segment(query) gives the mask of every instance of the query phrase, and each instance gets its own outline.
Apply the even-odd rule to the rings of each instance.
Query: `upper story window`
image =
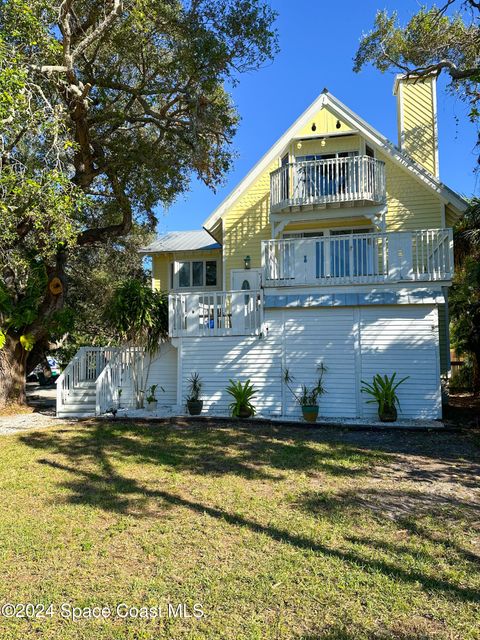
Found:
[[[182,261],[171,263],[170,268],[170,285],[171,289],[182,288],[190,288],[213,287],[217,285],[217,260],[208,260],[202,261]]]

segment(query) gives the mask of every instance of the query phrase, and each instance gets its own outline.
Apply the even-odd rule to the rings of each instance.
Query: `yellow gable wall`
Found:
[[[221,250],[217,249],[208,251],[193,251],[165,253],[157,254],[152,257],[152,285],[155,290],[167,291],[170,289],[169,276],[169,264],[173,261],[211,260],[217,259],[217,289],[222,289],[222,257]]]
[[[274,161],[237,200],[228,210],[224,216],[224,232],[223,236],[224,244],[224,253],[227,289],[231,288],[230,275],[230,270],[244,268],[244,256],[250,255],[252,268],[261,268],[261,241],[271,238],[270,211],[270,172],[278,167],[278,161]]]
[[[326,107],[322,107],[317,113],[304,127],[295,134],[298,137],[317,135],[321,135],[323,133],[339,133],[352,130],[352,127],[343,121],[339,119]],[[316,130],[312,132],[312,126],[314,122],[316,126]],[[340,128],[337,128],[337,121],[340,122]]]
[[[404,229],[415,229],[438,228],[442,226],[443,204],[438,196],[417,180],[405,170],[386,157],[378,154],[378,158],[385,160],[387,200],[387,230],[392,231]]]
[[[290,146],[290,154],[294,156],[301,156],[319,154],[326,154],[336,152],[361,151],[361,138],[357,135],[348,135],[332,138],[326,138],[323,145],[320,139],[310,140],[304,140],[292,143]]]
[[[261,241],[271,239],[271,227],[269,213],[270,172],[280,166],[280,157],[275,160],[233,204],[224,215],[224,253],[227,289],[231,287],[230,270],[244,268],[244,256],[250,255],[252,268],[261,268]],[[377,152],[376,157],[386,162],[387,214],[387,230],[438,228],[443,225],[443,204],[439,197],[418,181],[406,170],[396,164],[385,155]],[[320,140],[301,140],[301,148],[298,148],[298,140],[293,141],[286,150],[293,156],[298,156],[339,151],[358,151],[363,154],[364,143],[359,135],[326,138],[323,147]],[[340,130],[336,129],[337,117],[324,108],[302,130],[295,134],[296,137],[312,135],[311,124],[315,121],[317,128],[315,134],[344,132],[352,129],[343,122]],[[321,222],[291,223],[285,230],[296,231],[328,227],[369,226],[369,221],[361,217],[360,210],[351,208],[352,218],[340,220],[330,223]],[[319,215],[324,218],[328,210],[322,209]]]

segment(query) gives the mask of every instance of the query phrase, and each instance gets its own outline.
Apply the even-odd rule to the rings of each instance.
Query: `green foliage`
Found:
[[[0,284],[0,324],[4,331],[12,330],[16,333],[21,332],[23,328],[29,325],[36,320],[40,306],[45,294],[48,280],[44,265],[36,260],[30,259],[23,269],[18,268],[16,275],[22,282],[21,292],[17,292],[10,284],[10,275],[7,270],[7,277]]]
[[[454,233],[454,240],[456,267],[452,286],[449,291],[449,305],[451,317],[451,335],[452,343],[460,354],[470,354],[472,361],[472,387],[475,392],[480,392],[480,200],[475,198],[456,227]]]
[[[144,346],[149,353],[154,353],[162,342],[168,337],[168,295],[152,290],[151,286],[135,279],[130,279],[121,284],[114,292],[110,307],[107,311],[108,317],[111,324],[117,332],[120,340],[127,341],[136,346]]]
[[[199,374],[196,372],[192,372],[187,381],[187,402],[195,402],[199,400],[203,384]]]
[[[455,367],[455,370],[452,374],[448,382],[449,391],[453,393],[460,392],[469,392],[473,391],[474,371],[472,360],[467,355],[467,357],[463,364],[459,367]]]
[[[316,406],[318,403],[318,398],[326,393],[326,389],[323,380],[324,376],[327,371],[327,367],[321,362],[317,367],[318,377],[315,384],[312,387],[302,384],[300,393],[295,392],[292,385],[295,379],[290,373],[288,368],[284,369],[283,374],[283,378],[284,382],[300,406]]]
[[[263,0],[213,0],[160,2],[156,0],[134,0],[122,3],[62,2],[55,0],[5,0],[0,3],[0,124],[2,129],[0,171],[0,325],[3,331],[35,335],[38,345],[46,345],[52,337],[60,339],[63,319],[57,315],[66,302],[76,311],[75,302],[91,297],[93,301],[79,305],[75,335],[66,350],[90,337],[109,297],[106,290],[119,279],[97,274],[89,260],[100,244],[107,245],[110,259],[116,252],[122,256],[122,239],[139,229],[152,232],[156,224],[156,212],[187,190],[193,174],[213,189],[221,183],[235,156],[230,146],[239,118],[227,89],[237,82],[240,73],[259,68],[276,53],[275,14]],[[166,328],[166,303],[158,296],[136,293],[146,310],[136,315],[126,302],[122,309],[133,320],[118,324],[117,340],[127,335],[145,338],[149,349],[157,345]],[[28,283],[37,276],[28,273],[38,265],[50,276],[59,277],[66,284],[62,296],[44,289],[44,299],[32,298]],[[115,330],[115,325],[99,322],[98,340]],[[121,278],[139,277],[137,268]],[[84,277],[75,270],[83,261]]]
[[[363,380],[361,381],[363,385],[360,391],[373,397],[366,402],[370,404],[378,404],[379,415],[396,406],[400,407],[400,403],[395,390],[410,377],[407,376],[395,383],[396,373],[394,372],[390,378],[385,374],[383,377],[379,374],[374,375],[372,384]]]
[[[6,335],[4,331],[0,329],[0,348],[1,350],[4,346],[6,342]]]
[[[27,334],[25,335],[21,335],[20,338],[20,343],[25,351],[29,352],[33,349],[35,342],[35,337],[31,334]]]
[[[479,118],[477,106],[479,95],[477,88],[480,81],[480,29],[478,20],[479,8],[478,4],[468,0],[465,2],[455,1],[429,7],[421,6],[418,12],[403,26],[399,24],[397,11],[390,14],[385,10],[377,11],[373,29],[368,33],[362,36],[359,47],[354,59],[354,69],[357,73],[366,65],[370,63],[382,72],[394,69],[403,73],[439,73],[443,70],[450,75],[450,91],[469,102],[471,107],[470,117],[473,122]],[[451,15],[447,14],[446,9],[455,4],[458,10]]]
[[[155,384],[153,385],[152,385],[147,389],[147,393],[146,398],[147,403],[152,403],[156,401],[157,400],[156,395],[156,391],[159,385]],[[164,391],[163,387],[160,387],[161,390]]]
[[[257,411],[251,401],[253,397],[257,394],[257,391],[248,379],[243,385],[240,381],[236,381],[229,379],[230,384],[226,389],[227,393],[233,397],[233,401],[229,406],[229,408],[233,417],[239,417],[242,410],[249,410],[253,416]]]

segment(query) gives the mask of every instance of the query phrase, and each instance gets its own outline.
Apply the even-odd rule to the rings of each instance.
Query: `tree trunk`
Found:
[[[473,393],[476,395],[480,395],[480,351],[478,352],[472,352],[473,371],[472,380]]]
[[[11,336],[7,334],[5,345],[0,351],[0,407],[11,403],[26,404],[26,365],[28,353],[23,348],[18,338]]]

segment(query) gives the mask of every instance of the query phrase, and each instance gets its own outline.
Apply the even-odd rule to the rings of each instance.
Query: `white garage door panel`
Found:
[[[361,310],[361,365],[362,379],[370,381],[376,373],[391,375],[395,371],[398,379],[409,375],[409,379],[397,389],[401,405],[400,417],[415,417],[434,418],[439,417],[441,400],[439,388],[437,310],[423,305],[402,306],[398,305],[394,307],[378,307]],[[366,403],[367,396],[362,394],[364,416],[376,416],[376,405]]]
[[[300,391],[300,384],[312,385],[316,380],[316,367],[322,361],[328,369],[324,378],[327,394],[320,399],[320,414],[329,417],[345,416],[353,418],[356,414],[356,390],[353,322],[353,308],[343,309],[300,309],[285,312],[285,362],[296,383],[297,391]],[[287,415],[300,416],[301,410],[287,389],[286,398]]]

